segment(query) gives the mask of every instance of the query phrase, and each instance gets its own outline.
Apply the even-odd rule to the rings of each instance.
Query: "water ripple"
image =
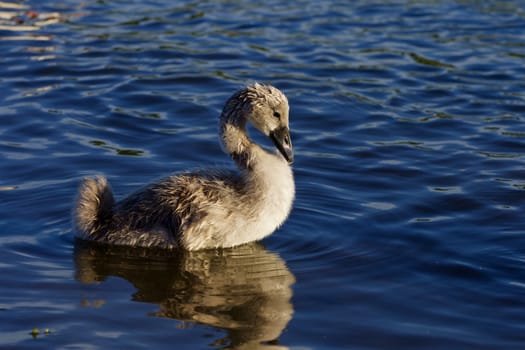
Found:
[[[82,2],[67,0],[59,5],[34,2],[0,2],[0,42],[2,46],[0,153],[0,265],[3,277],[0,302],[1,346],[26,348],[44,340],[48,347],[113,347],[116,339],[122,347],[165,347],[175,341],[189,348],[243,348],[348,348],[381,349],[387,344],[409,349],[520,349],[524,341],[524,254],[523,216],[525,118],[524,9],[518,1],[406,2],[346,1],[250,2]],[[183,265],[175,258],[156,260],[146,254],[136,257],[104,250],[86,249],[76,262],[69,215],[80,177],[102,173],[109,177],[118,198],[162,175],[207,164],[230,164],[218,145],[215,125],[224,102],[231,92],[252,81],[273,83],[288,95],[291,107],[291,128],[295,150],[296,201],[289,220],[259,248],[247,255],[203,255],[191,261],[211,262],[214,271]],[[251,253],[269,263],[255,266],[282,271],[290,279],[256,279],[259,284],[233,278],[249,272]],[[279,327],[254,320],[267,309],[280,317]],[[32,339],[31,328],[51,329]],[[240,291],[251,286],[251,298],[243,299]],[[231,282],[235,289],[213,280],[214,276]],[[82,283],[94,275],[97,283]]]

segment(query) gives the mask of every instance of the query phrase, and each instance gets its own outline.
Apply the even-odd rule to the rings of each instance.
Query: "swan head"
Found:
[[[265,135],[270,138],[276,147],[288,163],[292,163],[293,159],[293,150],[290,136],[289,123],[289,105],[286,96],[278,89],[270,85],[255,83],[256,84],[250,85],[234,94],[226,104],[222,115],[233,115],[238,123],[250,122],[256,128]]]

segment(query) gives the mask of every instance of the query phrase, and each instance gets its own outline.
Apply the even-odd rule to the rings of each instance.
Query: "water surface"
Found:
[[[525,5],[519,1],[388,1],[252,2],[70,1],[58,3],[30,1],[0,5],[0,119],[0,346],[7,348],[102,348],[274,349],[522,349],[525,343],[525,18]],[[293,212],[283,227],[261,243],[229,250],[180,254],[79,244],[73,238],[70,215],[78,183],[85,175],[106,174],[118,198],[163,175],[208,164],[230,166],[217,141],[217,119],[224,102],[236,89],[255,81],[270,83],[284,91],[290,99],[292,138],[296,150],[294,166],[297,194]]]

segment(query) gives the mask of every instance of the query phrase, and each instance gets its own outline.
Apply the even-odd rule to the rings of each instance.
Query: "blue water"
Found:
[[[525,343],[525,5],[523,1],[264,1],[63,1],[58,3],[29,0],[12,9],[0,4],[0,232],[0,348],[100,349],[111,348],[258,349],[523,349]],[[294,167],[297,195],[291,215],[283,227],[261,243],[230,250],[173,254],[160,251],[119,249],[80,244],[73,239],[70,215],[80,178],[105,173],[119,198],[162,175],[193,167],[230,163],[217,144],[217,119],[224,102],[236,89],[255,81],[270,83],[285,91],[290,101],[292,138],[296,150]]]

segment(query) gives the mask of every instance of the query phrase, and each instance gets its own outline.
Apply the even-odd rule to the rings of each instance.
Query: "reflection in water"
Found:
[[[83,283],[91,283],[103,280],[110,276],[116,276],[124,278],[134,285],[137,290],[132,300],[159,304],[160,308],[153,316],[172,318],[184,321],[197,322],[227,330],[227,337],[216,341],[215,346],[237,349],[259,349],[278,348],[276,341],[292,317],[293,307],[291,303],[292,288],[295,278],[278,255],[267,250],[260,244],[255,243],[232,249],[191,252],[177,252],[176,256],[165,251],[103,246],[77,241],[75,247],[76,278]]]
[[[19,32],[36,31],[45,26],[59,23],[65,19],[59,12],[47,13],[39,13],[31,10],[28,6],[20,4],[0,1],[0,30],[7,31]],[[13,39],[11,36],[9,39]],[[2,40],[6,40],[4,37]]]

